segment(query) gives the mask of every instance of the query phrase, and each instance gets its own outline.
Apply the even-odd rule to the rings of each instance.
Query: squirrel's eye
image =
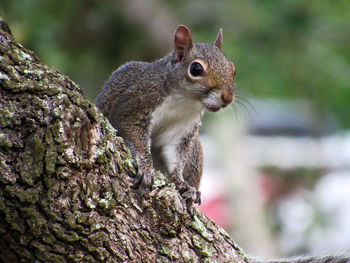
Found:
[[[202,75],[203,71],[203,66],[198,62],[193,62],[190,67],[190,74],[195,77],[198,76]]]

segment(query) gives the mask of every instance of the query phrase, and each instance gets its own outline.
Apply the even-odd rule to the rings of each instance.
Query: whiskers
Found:
[[[236,86],[235,89],[235,100],[225,109],[227,110],[222,109],[215,113],[219,118],[226,114],[224,112],[232,112],[236,121],[244,120],[248,116],[252,114],[252,113],[258,115],[258,114],[251,101],[249,97],[241,88]],[[198,110],[197,105],[201,104],[202,105],[205,100],[208,104],[211,99],[213,104],[216,104],[216,100],[221,96],[213,92],[209,92],[202,88],[197,89],[185,90],[179,91],[176,95],[176,99],[180,104],[184,104],[188,103]]]
[[[234,113],[236,121],[238,121],[245,117],[252,114],[252,113],[257,114],[257,112],[252,103],[250,102],[249,97],[248,95],[244,94],[245,95],[240,94],[240,89],[235,88],[235,99],[233,103],[231,103],[229,107]]]

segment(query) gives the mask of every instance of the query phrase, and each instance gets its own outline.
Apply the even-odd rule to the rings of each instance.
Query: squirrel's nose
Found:
[[[233,92],[231,91],[224,91],[221,96],[222,101],[225,107],[233,101],[234,97]]]

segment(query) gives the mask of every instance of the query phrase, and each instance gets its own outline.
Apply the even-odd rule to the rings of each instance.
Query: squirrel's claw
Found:
[[[188,202],[196,203],[200,205],[201,203],[201,195],[200,191],[198,191],[195,187],[189,186],[182,194],[181,192],[182,197]]]
[[[188,191],[184,192],[182,195],[185,200],[188,213],[192,216],[193,214],[193,204],[196,203],[200,205],[201,203],[201,195],[200,191],[199,191],[195,188],[190,186],[191,189],[188,189]]]
[[[194,187],[188,184],[188,182],[184,181],[177,181],[179,182],[175,182],[175,184],[177,188],[184,200],[185,200],[188,212],[192,215],[193,213],[192,211],[193,203],[201,204],[201,192],[199,191]]]

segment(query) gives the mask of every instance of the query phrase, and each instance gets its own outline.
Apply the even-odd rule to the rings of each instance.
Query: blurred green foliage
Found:
[[[172,34],[177,24],[184,24],[190,27],[195,42],[213,42],[220,26],[224,29],[223,51],[235,63],[238,70],[236,83],[239,92],[248,96],[261,97],[306,98],[310,100],[318,115],[320,123],[328,112],[333,112],[342,128],[350,128],[350,109],[348,105],[350,98],[350,2],[346,0],[333,1],[271,0],[224,0],[218,1],[202,0],[146,1],[136,0],[132,1],[62,0],[11,0],[0,3],[0,13],[8,22],[16,39],[26,47],[35,51],[46,64],[53,66],[69,76],[82,87],[87,97],[93,101],[105,81],[113,70],[129,60],[140,60],[151,61],[171,51]]]

